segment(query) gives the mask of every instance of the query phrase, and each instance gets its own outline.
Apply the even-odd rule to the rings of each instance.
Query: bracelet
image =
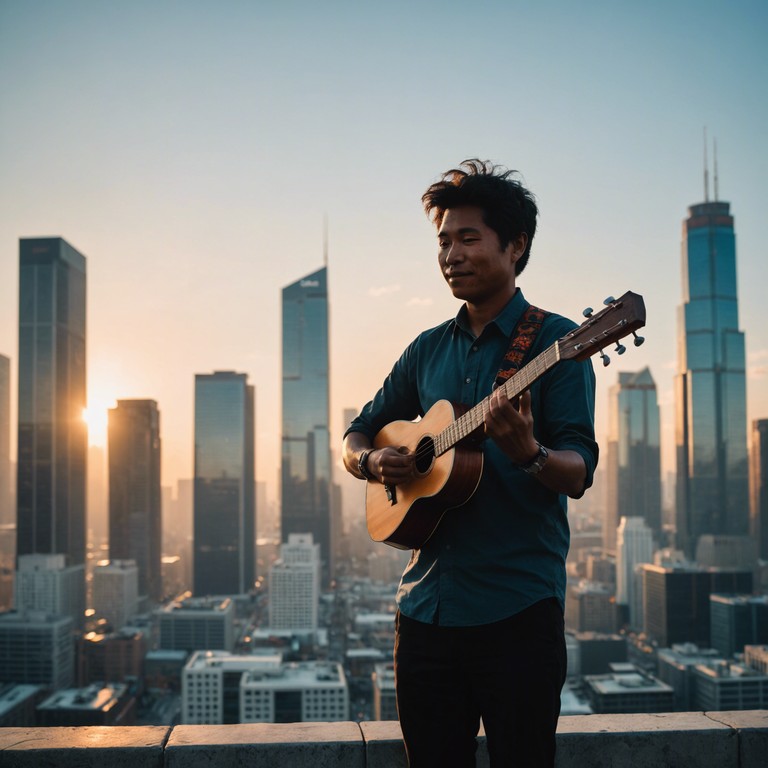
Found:
[[[373,451],[369,449],[361,452],[358,461],[358,470],[363,479],[370,481],[375,479],[374,475],[370,471],[367,466],[369,456]]]

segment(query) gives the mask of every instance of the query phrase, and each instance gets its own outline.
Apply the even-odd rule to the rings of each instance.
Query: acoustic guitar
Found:
[[[424,545],[437,528],[445,512],[465,504],[475,492],[481,478],[483,466],[482,442],[484,437],[483,422],[489,408],[490,395],[472,408],[444,400],[437,401],[420,420],[414,421],[394,421],[383,428],[374,439],[374,448],[395,447],[402,451],[415,454],[416,476],[408,482],[396,485],[385,485],[373,480],[366,482],[366,510],[368,531],[372,539],[402,549],[417,549]],[[611,297],[605,300],[605,308],[594,314],[591,308],[584,310],[585,322],[555,342],[501,385],[510,401],[525,392],[534,382],[563,360],[584,360],[599,352],[605,366],[610,360],[603,348],[615,342],[617,354],[623,354],[625,348],[619,341],[632,333],[636,347],[645,340],[634,332],[645,325],[645,305],[640,295],[628,291],[618,299]]]

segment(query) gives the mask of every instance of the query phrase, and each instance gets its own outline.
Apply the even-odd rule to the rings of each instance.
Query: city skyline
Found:
[[[164,415],[163,485],[191,476],[194,374],[219,369],[247,371],[257,390],[257,476],[276,491],[280,456],[280,289],[321,262],[327,213],[331,320],[331,434],[340,441],[342,409],[364,405],[404,346],[421,330],[454,315],[457,307],[437,272],[433,231],[420,210],[419,196],[440,172],[475,154],[521,169],[543,213],[530,264],[519,283],[530,300],[578,319],[582,308],[629,289],[644,295],[648,309],[647,342],[598,375],[598,432],[604,442],[608,408],[607,391],[620,371],[650,367],[660,393],[663,468],[673,468],[675,313],[680,297],[680,223],[689,204],[703,198],[702,127],[718,138],[720,196],[738,215],[739,326],[747,336],[748,420],[768,416],[768,324],[762,297],[762,183],[768,159],[761,133],[768,107],[753,95],[768,69],[761,39],[768,11],[756,2],[729,9],[727,26],[718,12],[685,2],[601,13],[600,4],[578,10],[559,3],[536,9],[510,9],[494,2],[477,11],[441,8],[441,26],[425,8],[345,12],[298,3],[294,10],[190,7],[182,14],[144,4],[89,13],[89,3],[73,2],[64,9],[37,3],[0,9],[0,96],[8,107],[0,118],[0,150],[8,165],[0,184],[0,353],[11,357],[14,411],[18,360],[15,337],[18,238],[59,235],[89,256],[89,406],[104,414],[120,398],[153,398]],[[462,39],[458,55],[441,57],[442,77],[426,76],[452,33]],[[392,58],[386,37],[400,43],[401,55]],[[56,120],[30,119],[55,107]],[[36,51],[57,49],[56,63]]]

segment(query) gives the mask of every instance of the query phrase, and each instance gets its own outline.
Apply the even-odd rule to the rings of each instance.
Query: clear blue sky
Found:
[[[767,170],[768,3],[762,2],[451,2],[148,2],[0,1],[0,353],[17,357],[18,238],[60,234],[88,257],[89,399],[101,410],[121,397],[155,397],[162,413],[164,483],[192,474],[193,375],[220,368],[247,372],[257,389],[258,477],[276,486],[280,403],[280,289],[322,264],[323,216],[328,214],[332,324],[332,420],[338,438],[343,407],[358,407],[371,395],[403,347],[420,330],[452,315],[456,308],[436,268],[434,235],[420,209],[419,195],[440,172],[473,155],[520,169],[540,203],[541,217],[531,263],[519,282],[530,301],[577,317],[582,307],[631,288],[645,296],[648,309],[647,344],[599,373],[598,427],[605,428],[606,391],[619,371],[651,366],[662,405],[665,464],[672,467],[672,396],[680,283],[680,233],[687,206],[703,199],[703,126],[718,139],[720,198],[731,202],[736,221],[741,328],[747,333],[750,418],[768,417],[768,323],[764,225]]]

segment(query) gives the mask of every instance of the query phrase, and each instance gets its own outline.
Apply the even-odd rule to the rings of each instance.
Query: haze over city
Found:
[[[334,445],[340,442],[342,409],[363,405],[404,347],[419,331],[455,314],[457,306],[437,270],[434,231],[421,211],[420,196],[431,180],[466,157],[488,158],[521,171],[542,210],[530,265],[519,280],[528,300],[571,316],[629,289],[644,295],[648,313],[645,344],[598,373],[598,434],[605,432],[606,394],[619,372],[650,367],[660,393],[664,469],[673,469],[673,384],[680,285],[680,234],[688,206],[704,199],[704,127],[709,135],[710,200],[714,194],[713,137],[717,139],[718,197],[730,202],[736,229],[740,322],[747,344],[748,419],[768,417],[768,320],[762,223],[768,158],[765,139],[768,11],[761,2],[695,4],[687,1],[622,8],[608,2],[462,5],[390,3],[375,9],[351,3],[189,3],[3,2],[0,12],[0,353],[10,356],[16,382],[19,237],[58,235],[88,257],[88,394],[91,443],[105,444],[98,417],[121,398],[154,398],[161,412],[164,485],[192,475],[193,375],[223,369],[248,373],[256,389],[257,476],[276,493],[280,439],[280,289],[323,264],[325,219],[327,223],[331,344],[331,411]]]

